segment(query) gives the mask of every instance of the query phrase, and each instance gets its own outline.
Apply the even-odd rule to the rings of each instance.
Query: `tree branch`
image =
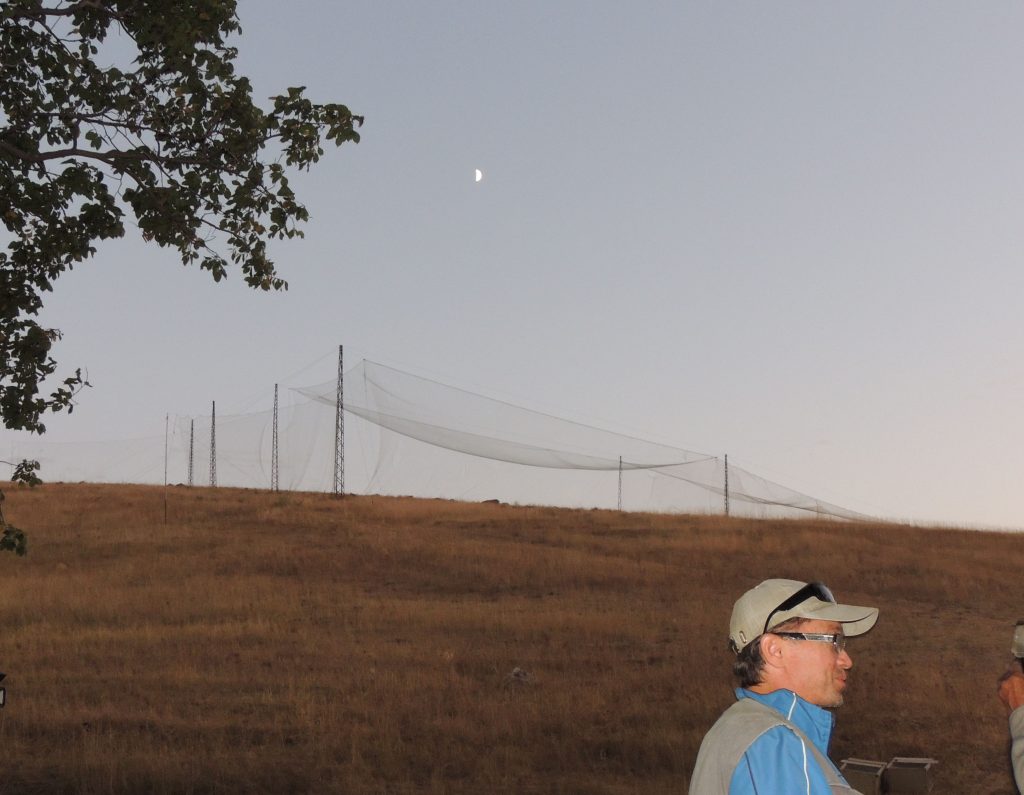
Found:
[[[72,16],[82,10],[87,9],[107,14],[110,18],[122,20],[123,16],[112,11],[100,0],[81,0],[65,8],[47,8],[40,5],[34,9],[26,9],[9,12],[6,16],[11,19],[33,19],[37,20],[52,17],[63,17]]]
[[[149,151],[135,151],[127,152],[115,150],[104,152],[75,148],[70,148],[34,154],[23,150],[5,141],[0,140],[0,151],[25,162],[36,164],[42,164],[51,160],[68,157],[77,157],[101,161],[109,165],[115,165],[119,162],[151,162],[159,166],[196,165],[210,165],[215,161],[200,158],[172,157],[161,156]]]

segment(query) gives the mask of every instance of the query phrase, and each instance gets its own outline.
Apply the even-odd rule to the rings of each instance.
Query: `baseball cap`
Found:
[[[752,641],[762,634],[792,618],[801,618],[841,622],[845,636],[855,636],[865,633],[875,624],[879,612],[877,608],[838,604],[835,598],[826,586],[818,582],[809,583],[784,579],[769,579],[743,594],[734,605],[730,625],[730,643],[737,654]]]

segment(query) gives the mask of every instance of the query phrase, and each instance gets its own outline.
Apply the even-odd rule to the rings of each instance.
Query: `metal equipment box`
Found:
[[[894,757],[886,767],[883,777],[884,790],[892,795],[924,795],[932,791],[931,769],[938,761],[930,758]]]
[[[882,795],[882,777],[887,767],[887,763],[853,758],[841,760],[840,770],[851,787],[864,795]]]

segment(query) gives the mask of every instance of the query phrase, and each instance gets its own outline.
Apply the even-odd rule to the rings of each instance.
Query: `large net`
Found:
[[[345,491],[355,493],[397,495],[666,512],[722,513],[728,503],[730,514],[763,517],[818,515],[857,520],[865,516],[788,488],[733,465],[726,467],[724,458],[669,446],[563,419],[365,360],[344,374],[345,446]],[[272,484],[274,452],[274,412],[270,410],[215,418],[215,435],[210,417],[175,417],[166,438],[153,438],[111,442],[52,444],[39,437],[11,439],[10,459],[34,458],[40,461],[47,480],[163,483],[165,464],[170,482],[209,485],[215,470],[216,485],[267,488]],[[337,383],[333,381],[294,389],[289,402],[277,411],[277,469],[279,489],[330,492],[334,486]]]

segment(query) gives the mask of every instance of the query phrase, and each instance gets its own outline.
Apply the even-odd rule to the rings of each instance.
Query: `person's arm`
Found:
[[[784,726],[778,726],[762,734],[748,749],[737,765],[730,783],[729,795],[830,795],[831,791],[827,781],[810,749],[804,747],[804,741]]]
[[[1004,675],[1000,680],[999,697],[1010,710],[1009,725],[1012,740],[1011,753],[1011,758],[1018,791],[1024,794],[1024,673],[1014,672],[1008,675]]]
[[[1019,791],[1024,793],[1024,705],[1016,709],[1011,713],[1009,721],[1011,737],[1012,737],[1011,756],[1016,783]]]

